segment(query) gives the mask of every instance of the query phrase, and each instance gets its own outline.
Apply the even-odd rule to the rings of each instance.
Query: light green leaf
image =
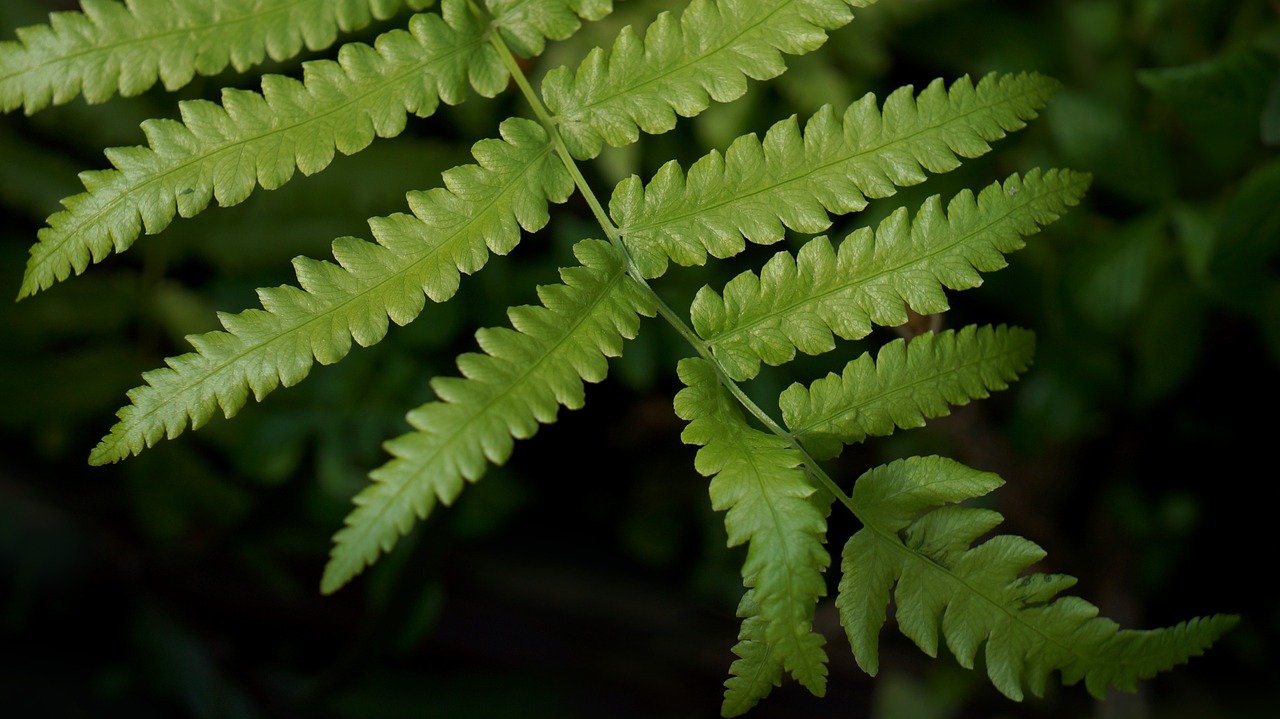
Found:
[[[1144,631],[1122,630],[1112,621],[1098,617],[1098,608],[1078,597],[1054,597],[1076,582],[1071,576],[1021,573],[1046,556],[1038,546],[1020,537],[999,535],[973,547],[975,541],[998,525],[1003,518],[994,511],[945,505],[985,495],[1003,482],[997,477],[936,456],[896,461],[869,471],[858,480],[851,495],[856,515],[864,525],[845,545],[837,606],[858,663],[873,676],[878,670],[878,639],[892,591],[899,628],[930,656],[936,656],[940,635],[962,666],[972,668],[978,650],[984,647],[988,674],[995,687],[1012,699],[1021,700],[1025,686],[1042,696],[1049,674],[1059,670],[1066,685],[1084,679],[1090,693],[1101,699],[1109,686],[1132,690],[1136,682],[1197,656],[1237,621],[1237,617],[1220,615],[1192,620],[1167,629]]]
[[[700,445],[694,464],[699,473],[712,478],[709,488],[713,509],[724,511],[729,546],[749,544],[742,572],[745,586],[752,591],[752,601],[763,621],[763,631],[744,627],[744,633],[768,644],[772,656],[816,696],[824,694],[826,682],[826,655],[822,648],[825,640],[812,629],[814,606],[827,589],[821,573],[830,563],[825,547],[826,517],[831,499],[808,479],[800,452],[782,438],[749,427],[733,399],[721,388],[714,366],[702,359],[682,359],[677,370],[686,387],[675,396],[676,414],[690,422],[680,437],[687,444]],[[760,659],[750,658],[737,668],[747,674],[726,695],[726,706],[760,698],[754,694],[767,685],[750,676],[761,670]],[[758,649],[744,650],[752,657],[760,657]]]
[[[767,80],[786,71],[782,53],[798,55],[817,49],[827,40],[826,31],[845,25],[852,19],[848,6],[865,7],[875,0],[694,0],[678,19],[663,11],[646,30],[642,40],[630,25],[622,30],[609,53],[596,47],[573,73],[566,66],[551,71],[543,81],[542,92],[547,107],[558,116],[559,129],[572,155],[579,160],[595,157],[605,142],[617,148],[636,141],[640,132],[659,134],[673,129],[677,116],[692,117],[706,109],[711,101],[730,102],[746,93],[746,79]]]
[[[691,309],[694,329],[708,342],[730,377],[739,380],[754,377],[761,362],[776,366],[794,358],[796,350],[815,355],[835,348],[834,336],[856,340],[870,333],[872,325],[895,326],[907,321],[906,306],[923,315],[944,311],[949,307],[943,288],[962,290],[981,285],[980,274],[1005,267],[1004,255],[1025,246],[1022,238],[1058,218],[1084,194],[1091,176],[1057,169],[1043,174],[1034,169],[1023,178],[1016,174],[983,190],[976,199],[968,189],[953,197],[944,210],[939,196],[929,198],[912,221],[902,207],[882,222],[874,233],[865,227],[848,236],[836,251],[824,236],[806,243],[795,258],[785,251],[771,258],[758,276],[748,271],[726,284],[723,297],[705,286],[698,294]]]
[[[612,12],[612,0],[485,0],[485,4],[494,19],[492,25],[500,31],[503,39],[514,51],[526,57],[538,56],[543,52],[546,40],[562,40],[572,35],[580,26],[579,18],[596,21]]]
[[[182,121],[152,119],[142,124],[150,147],[113,148],[106,152],[115,169],[81,173],[87,191],[63,200],[66,209],[51,216],[32,249],[19,298],[34,294],[110,255],[128,249],[142,233],[157,234],[178,216],[191,217],[206,209],[212,199],[224,207],[240,203],[259,187],[272,190],[293,179],[295,168],[308,176],[328,167],[336,151],[354,155],[378,137],[394,137],[405,129],[408,112],[423,117],[433,114],[441,101],[455,105],[465,98],[468,86],[489,98],[507,88],[509,74],[486,37],[490,27],[479,22],[464,0],[444,0],[441,15],[426,13],[413,16],[407,30],[393,30],[380,35],[373,46],[353,42],[340,48],[337,60],[305,62],[302,82],[276,74],[262,77],[262,93],[225,88],[221,105],[205,101],[181,102]],[[493,21],[531,41],[547,31],[563,37],[579,27],[576,16],[525,17],[525,7],[517,5]],[[539,9],[574,5],[576,0],[540,0]],[[586,7],[599,13],[598,3]]]
[[[373,48],[356,42],[342,47],[337,61],[323,60],[305,64],[303,82],[274,74],[262,78],[263,94],[225,88],[221,105],[199,100],[181,103],[182,120],[149,120],[142,125],[151,147],[113,148],[106,152],[116,169],[81,173],[87,192],[62,200],[67,209],[51,216],[32,249],[19,297],[31,295],[109,255],[127,249],[143,231],[153,235],[167,227],[177,214],[188,218],[204,210],[212,198],[225,207],[241,202],[259,185],[270,190],[290,181],[296,168],[309,175],[328,167],[336,150],[350,155],[366,147],[377,136],[392,137],[404,130],[407,110],[423,116],[432,114],[440,101],[461,102],[468,77],[482,81],[477,90],[492,95],[504,88],[507,73],[483,37],[483,30],[461,0],[449,0],[444,6],[447,22],[433,13],[414,16],[409,29],[384,33]]]
[[[219,410],[230,418],[246,403],[250,390],[259,401],[279,385],[292,386],[307,376],[314,360],[330,365],[348,354],[352,340],[364,347],[376,343],[386,334],[389,320],[402,325],[414,320],[425,306],[424,296],[441,303],[455,294],[461,273],[474,273],[483,267],[490,253],[507,254],[520,241],[520,230],[537,231],[548,221],[547,202],[563,202],[572,191],[572,182],[541,127],[527,120],[511,119],[502,125],[503,140],[484,140],[472,149],[480,165],[461,166],[444,174],[445,188],[408,194],[414,216],[400,214],[369,220],[377,244],[347,236],[332,243],[337,264],[298,257],[294,262],[300,287],[283,286],[258,290],[264,309],[219,315],[226,330],[188,337],[197,351],[167,360],[168,366],[143,374],[146,384],[129,392],[130,404],[119,411],[119,421],[90,455],[91,464],[113,462],[139,452],[165,437],[174,438],[189,425],[197,429]]]
[[[512,307],[508,312],[513,328],[481,329],[476,335],[484,354],[463,354],[457,359],[462,378],[436,378],[431,385],[440,399],[411,411],[406,418],[416,431],[389,441],[385,446],[395,458],[370,474],[372,483],[354,499],[356,506],[334,538],[334,547],[322,581],[322,592],[332,593],[390,549],[417,519],[425,519],[438,502],[447,506],[459,495],[466,481],[478,481],[490,463],[501,464],[509,457],[515,440],[534,436],[540,423],[554,422],[560,405],[576,410],[584,405],[584,382],[598,382],[607,375],[607,357],[620,356],[623,340],[635,338],[640,315],[653,316],[653,297],[625,273],[621,256],[610,244],[596,240],[583,240],[574,249],[582,265],[561,270],[562,284],[539,287],[540,306]]]
[[[744,240],[767,245],[782,240],[785,228],[812,234],[830,227],[828,213],[845,214],[861,210],[870,198],[888,197],[900,187],[918,184],[926,179],[925,171],[939,173],[957,168],[961,157],[977,157],[990,150],[989,143],[1023,127],[1043,107],[1059,83],[1037,74],[1004,75],[989,74],[975,86],[965,77],[946,88],[939,79],[915,97],[909,85],[890,94],[881,110],[869,94],[838,115],[829,105],[815,114],[801,131],[795,117],[773,125],[761,143],[753,134],[738,138],[723,156],[715,151],[694,162],[686,176],[674,161],[664,165],[646,187],[634,176],[615,187],[609,211],[646,278],[663,275],[670,260],[682,265],[703,265],[708,254],[725,259],[744,250]]]
[[[868,352],[846,365],[842,375],[831,374],[807,387],[795,383],[781,394],[779,404],[786,425],[815,459],[824,460],[837,456],[845,445],[863,441],[866,437],[891,434],[895,428],[923,427],[925,419],[948,415],[952,405],[963,405],[976,398],[986,398],[991,390],[1002,390],[1030,365],[1034,349],[1034,333],[1020,328],[969,326],[958,331],[919,335],[909,342],[899,339],[882,347],[874,362]]]
[[[721,714],[725,717],[734,717],[745,713],[771,692],[773,688],[781,684],[784,668],[782,662],[777,653],[773,651],[766,637],[766,631],[769,623],[755,603],[752,590],[748,590],[741,599],[736,615],[743,619],[738,637],[739,641],[732,650],[738,658],[730,666],[730,677],[725,683],[726,688]]]
[[[104,102],[118,93],[123,96],[139,95],[160,79],[167,90],[173,91],[189,83],[195,74],[213,76],[230,66],[240,73],[270,57],[278,62],[295,56],[304,48],[318,50],[331,46],[339,32],[351,32],[367,26],[373,19],[387,19],[406,6],[419,10],[431,5],[434,0],[127,0],[122,4],[113,0],[81,0],[82,12],[51,12],[49,24],[17,29],[18,41],[0,42],[0,109],[6,112],[22,107],[28,116],[52,104],[61,105],[81,95],[91,104]]]

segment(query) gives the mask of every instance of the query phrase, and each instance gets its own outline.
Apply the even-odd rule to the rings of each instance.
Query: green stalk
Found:
[[[537,118],[548,134],[556,151],[610,242],[624,257],[627,274],[651,296],[661,316],[689,343],[698,354],[715,368],[719,381],[741,405],[769,431],[782,439],[800,453],[807,473],[821,486],[856,515],[852,500],[806,451],[794,434],[786,430],[749,398],[737,383],[730,378],[714,355],[709,344],[704,340],[653,290],[637,268],[617,226],[613,223],[572,157],[559,132],[557,123],[530,84],[512,53],[498,32],[490,30],[488,38]],[[473,13],[486,22],[492,19],[472,0],[469,5]]]

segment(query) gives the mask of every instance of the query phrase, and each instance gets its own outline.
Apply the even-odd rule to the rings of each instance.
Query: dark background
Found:
[[[298,254],[326,257],[333,237],[368,234],[363,218],[404,210],[403,192],[432,186],[505,116],[528,112],[511,92],[494,102],[473,97],[319,174],[176,225],[37,297],[0,309],[0,705],[9,717],[715,717],[735,638],[741,554],[729,549],[671,409],[674,360],[687,352],[671,331],[652,320],[580,412],[567,413],[400,543],[395,552],[331,598],[316,589],[330,542],[369,470],[385,461],[379,442],[406,430],[403,413],[430,398],[429,377],[454,372],[453,355],[474,349],[473,328],[504,323],[504,307],[534,301],[533,285],[554,281],[575,240],[599,233],[576,199],[542,232],[464,283],[458,298],[290,390],[114,467],[88,468],[85,458],[142,372],[185,350],[184,335],[217,328],[214,312],[256,306],[252,288],[293,281],[287,260]],[[829,697],[817,700],[789,682],[758,706],[753,717],[1275,717],[1280,609],[1272,585],[1277,381],[1280,358],[1280,71],[1280,20],[1275,2],[884,0],[779,79],[662,135],[607,154],[590,168],[600,189],[675,157],[683,162],[780,119],[900,86],[997,70],[1046,72],[1065,85],[1044,116],[982,158],[834,225],[833,237],[874,222],[892,209],[1041,166],[1093,171],[1096,183],[1082,206],[1033,240],[981,288],[955,295],[944,325],[1011,322],[1038,332],[1037,365],[1012,389],[918,429],[851,449],[831,471],[847,484],[867,467],[902,455],[943,452],[1009,481],[993,498],[1013,531],[1049,550],[1043,569],[1081,577],[1075,591],[1129,628],[1165,626],[1200,614],[1240,613],[1241,624],[1204,657],[1101,704],[1074,686],[1014,705],[947,656],[933,661],[888,627],[876,680],[856,669],[828,598],[816,616],[832,658]],[[223,85],[255,88],[257,74],[223,74],[180,90],[0,117],[0,285],[16,296],[28,247],[61,198],[81,191],[76,172],[106,166],[102,148],[141,143],[140,120],[176,116],[176,99],[214,98]],[[589,46],[609,42],[622,23],[644,24],[663,3],[628,0],[611,17],[548,49],[534,71],[576,62]],[[678,308],[705,282],[717,286],[770,254],[761,250],[702,271],[673,271],[658,288]],[[892,335],[886,332],[754,382],[762,395],[823,374]],[[0,4],[0,31],[39,22],[55,3],[13,0]],[[857,527],[837,515],[829,532],[834,549]],[[297,62],[265,68],[297,76]]]

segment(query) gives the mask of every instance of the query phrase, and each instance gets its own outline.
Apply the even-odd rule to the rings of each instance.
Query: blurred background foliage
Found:
[[[326,257],[333,237],[368,234],[362,219],[403,210],[405,190],[431,187],[504,117],[526,111],[511,94],[493,102],[473,98],[314,176],[184,222],[32,300],[0,306],[0,701],[10,717],[273,717],[715,716],[736,630],[737,566],[670,408],[674,360],[688,351],[668,329],[652,321],[583,409],[546,428],[350,587],[327,599],[316,590],[329,541],[370,469],[384,461],[379,442],[404,430],[403,412],[430,398],[429,377],[454,372],[453,355],[474,349],[473,328],[504,323],[504,307],[531,301],[578,239],[599,233],[576,200],[547,229],[464,284],[458,298],[290,390],[117,466],[91,470],[83,461],[142,372],[187,349],[183,336],[216,328],[215,312],[255,306],[254,287],[291,282],[290,257]],[[885,635],[881,676],[873,681],[856,670],[829,601],[816,620],[830,639],[832,687],[825,701],[787,684],[756,709],[754,717],[1275,717],[1280,601],[1264,583],[1275,507],[1262,499],[1278,477],[1274,457],[1280,335],[1280,4],[1266,0],[884,0],[780,79],[662,135],[607,153],[591,169],[600,188],[674,158],[683,162],[790,115],[938,78],[1035,69],[1065,84],[1042,118],[983,158],[837,223],[833,236],[876,222],[892,209],[1044,165],[1092,171],[1096,182],[1084,205],[1032,241],[980,289],[956,295],[943,325],[1013,322],[1038,332],[1037,366],[1011,390],[918,429],[848,452],[834,472],[849,481],[870,465],[907,454],[943,452],[1009,480],[995,500],[1008,525],[1050,551],[1043,569],[1080,576],[1077,592],[1129,627],[1167,625],[1202,613],[1241,612],[1243,623],[1203,659],[1099,704],[1074,687],[1014,705],[948,658],[930,660],[895,633]],[[103,147],[140,144],[143,118],[176,116],[176,99],[215,98],[220,86],[256,87],[256,74],[226,74],[166,93],[0,118],[0,263],[4,285],[16,293],[29,244],[60,198],[80,191],[77,171],[104,167]],[[643,25],[667,2],[631,0],[532,64],[534,74],[575,61],[626,23]],[[658,285],[675,307],[769,256],[759,248],[735,261],[673,272]],[[894,334],[887,332],[753,382],[763,402],[791,381],[814,379]],[[0,5],[3,36],[71,3],[8,0]],[[830,534],[836,548],[853,528],[836,516]],[[297,61],[265,70],[298,75]]]

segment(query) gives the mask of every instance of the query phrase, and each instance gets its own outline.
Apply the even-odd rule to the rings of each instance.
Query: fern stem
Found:
[[[621,253],[628,275],[645,289],[654,299],[660,315],[670,324],[705,358],[714,363],[714,359],[710,356],[710,348],[652,289],[637,268],[629,251],[622,240],[620,229],[614,224],[570,153],[557,128],[557,123],[532,87],[510,50],[497,32],[489,32],[489,41],[495,49],[539,121],[546,131],[556,151],[610,243]],[[468,2],[473,12],[483,19],[487,19],[484,11],[473,2]]]
[[[852,513],[857,516],[852,499],[822,468],[803,446],[795,435],[777,423],[773,418],[750,399],[734,380],[729,377],[722,366],[713,359],[705,355],[715,368],[720,382],[735,398],[750,413],[769,431],[785,441],[800,454],[807,474],[839,501]]]
[[[715,364],[709,344],[700,338],[650,286],[635,264],[629,251],[622,239],[620,229],[614,224],[570,153],[557,128],[557,123],[531,86],[506,44],[497,33],[490,33],[489,39],[540,122],[550,137],[556,151],[605,234],[608,240],[623,256],[627,274],[647,291],[655,301],[659,313],[702,357]],[[484,13],[473,3],[469,3],[475,13]]]
[[[626,258],[629,273],[636,277],[639,273],[631,273],[630,256],[622,242],[620,231],[608,216],[568,151],[559,132],[554,119],[530,84],[522,69],[499,34],[491,29],[488,38],[539,121],[547,132],[556,150],[611,244],[623,252]],[[469,6],[476,15],[487,23],[491,21],[487,14],[473,2],[468,2]]]
[[[508,47],[497,32],[490,32],[489,39],[523,95],[547,133],[556,151],[605,234],[608,240],[622,255],[628,275],[645,289],[652,297],[657,305],[659,314],[703,357],[714,364],[709,345],[696,334],[665,302],[650,286],[635,264],[630,252],[623,242],[620,229],[614,224],[570,153],[558,130],[556,121],[534,90]],[[473,12],[483,19],[487,19],[483,10],[473,2],[468,2]]]
[[[781,426],[751,399],[727,373],[712,351],[709,343],[700,337],[652,288],[639,270],[622,238],[620,229],[614,224],[570,153],[558,129],[557,123],[530,84],[524,72],[500,35],[491,28],[488,38],[539,121],[546,131],[555,149],[609,241],[622,255],[627,274],[651,296],[661,317],[687,341],[699,355],[715,368],[719,381],[746,410],[770,432],[781,438],[800,453],[807,472],[815,481],[855,515],[852,499],[818,464],[801,444],[795,435]],[[467,3],[475,15],[487,24],[491,24],[491,17],[473,1]]]

